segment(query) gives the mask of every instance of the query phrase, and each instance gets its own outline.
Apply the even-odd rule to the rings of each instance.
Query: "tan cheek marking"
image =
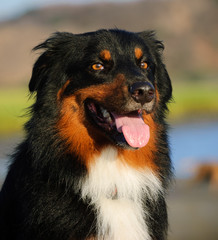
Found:
[[[139,59],[143,56],[143,53],[141,49],[137,47],[135,49],[135,55],[136,59],[140,60]]]
[[[109,61],[113,58],[111,58],[111,54],[109,50],[103,50],[102,52],[101,50],[100,57],[104,60]]]
[[[96,155],[100,154],[101,149],[107,145],[111,144],[107,138],[98,130],[90,124],[89,120],[86,120],[83,104],[83,101],[89,97],[93,98],[97,101],[102,102],[108,94],[109,97],[114,95],[114,91],[122,84],[124,80],[124,76],[120,75],[112,83],[108,84],[104,84],[96,86],[91,86],[77,91],[71,96],[62,98],[62,100],[60,103],[61,109],[60,118],[56,126],[61,137],[61,138],[65,140],[68,147],[67,152],[76,155],[81,161],[85,163],[88,170]],[[62,95],[65,88],[59,89],[58,98],[59,100]]]
[[[60,119],[57,124],[57,128],[61,137],[66,141],[67,148],[66,152],[75,154],[78,157],[80,161],[84,162],[88,169],[88,167],[90,162],[93,158],[93,154],[98,154],[98,152],[93,139],[90,136],[87,127],[83,124],[84,118],[84,113],[80,106],[76,103],[75,96],[65,98],[62,102],[61,115]]]

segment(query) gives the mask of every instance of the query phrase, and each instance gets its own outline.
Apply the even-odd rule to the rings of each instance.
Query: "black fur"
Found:
[[[118,73],[126,74],[128,83],[137,73],[141,79],[144,75],[135,71],[132,66],[133,59],[131,51],[135,45],[142,47],[147,53],[151,69],[148,78],[151,83],[156,85],[160,100],[154,111],[154,120],[160,127],[157,131],[157,149],[154,160],[159,169],[158,174],[165,190],[167,188],[171,175],[171,166],[168,147],[167,126],[164,119],[167,112],[167,103],[170,99],[172,90],[170,80],[161,58],[162,52],[164,47],[162,42],[156,40],[153,32],[147,31],[139,33],[131,33],[119,30],[102,30],[95,32],[75,35],[68,33],[57,33],[33,50],[44,50],[34,65],[32,76],[29,85],[30,92],[36,92],[36,101],[31,110],[31,118],[25,127],[25,139],[18,147],[12,158],[12,162],[0,195],[0,239],[5,240],[81,240],[96,235],[96,213],[93,207],[89,205],[89,200],[85,201],[81,199],[80,192],[75,190],[78,182],[87,172],[86,166],[79,160],[76,153],[67,151],[69,147],[65,140],[60,137],[56,124],[60,118],[61,106],[57,104],[57,93],[63,87],[67,80],[71,79],[64,92],[64,96],[70,96],[80,89],[104,83],[111,83]],[[166,239],[167,225],[167,216],[165,198],[161,194],[156,202],[146,199],[144,205],[149,209],[149,229],[152,239],[161,240]],[[97,61],[95,54],[101,50],[109,48],[115,58],[111,66],[102,73],[94,73],[89,66]],[[120,67],[115,69],[117,63]]]

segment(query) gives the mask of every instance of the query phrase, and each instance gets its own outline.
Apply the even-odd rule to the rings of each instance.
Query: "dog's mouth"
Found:
[[[88,114],[94,124],[107,134],[105,135],[110,138],[113,142],[121,147],[128,148],[139,148],[143,147],[148,143],[150,136],[149,126],[143,121],[142,114],[142,110],[140,109],[123,114],[119,114],[114,112],[111,112],[99,104],[93,101],[88,100],[85,105]]]

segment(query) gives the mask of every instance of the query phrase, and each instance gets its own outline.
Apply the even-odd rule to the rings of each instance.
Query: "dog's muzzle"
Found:
[[[155,90],[152,84],[148,82],[135,82],[129,87],[129,91],[131,95],[135,102],[140,103],[143,105],[150,102],[154,99],[155,94]]]

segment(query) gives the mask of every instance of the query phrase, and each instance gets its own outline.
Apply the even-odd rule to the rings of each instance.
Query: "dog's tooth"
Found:
[[[110,115],[108,111],[102,107],[100,107],[103,117],[107,119],[109,116],[110,118]]]
[[[100,109],[103,116],[106,122],[111,125],[112,128],[114,124],[114,123],[109,112],[107,110],[100,106]]]
[[[110,118],[110,115],[106,110],[103,115],[105,119],[106,118]]]

